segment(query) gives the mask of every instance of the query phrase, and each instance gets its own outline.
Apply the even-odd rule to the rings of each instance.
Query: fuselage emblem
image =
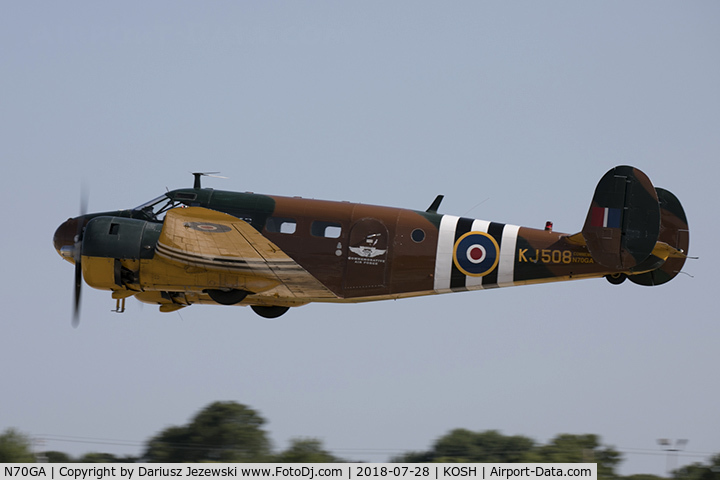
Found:
[[[365,238],[361,245],[357,246],[349,246],[349,252],[357,256],[348,255],[348,259],[357,264],[372,265],[379,265],[385,263],[385,258],[379,258],[386,255],[387,251],[387,248],[379,248],[377,247],[383,235],[379,233],[373,233],[365,236]]]
[[[464,234],[456,241],[453,252],[453,260],[456,267],[464,274],[469,276],[480,277],[487,275],[495,269],[499,261],[499,247],[495,239],[487,233],[474,231]]]
[[[349,247],[350,251],[361,257],[368,258],[372,258],[383,255],[388,251],[385,249],[379,249],[374,247],[366,246],[360,246],[358,247]]]

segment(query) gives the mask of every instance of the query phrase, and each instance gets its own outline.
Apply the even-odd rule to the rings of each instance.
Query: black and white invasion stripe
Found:
[[[516,250],[519,227],[517,226],[455,216],[446,215],[441,218],[436,256],[436,264],[434,282],[434,288],[436,292],[441,293],[512,286],[514,282],[514,271]],[[498,266],[483,277],[468,276],[460,271],[453,260],[454,246],[458,239],[468,232],[483,232],[494,238],[500,248]]]

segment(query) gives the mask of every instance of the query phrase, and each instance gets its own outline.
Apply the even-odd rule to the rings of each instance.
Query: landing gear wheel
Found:
[[[264,318],[271,319],[278,318],[289,310],[289,307],[281,306],[264,306],[252,305],[251,307],[255,313]]]
[[[623,283],[627,278],[627,275],[623,273],[618,273],[616,274],[610,274],[605,276],[605,277],[611,284],[615,285],[619,285]]]
[[[244,300],[250,292],[242,290],[237,290],[233,289],[225,291],[226,290],[213,289],[209,289],[205,291],[210,297],[214,301],[222,305],[234,305]]]

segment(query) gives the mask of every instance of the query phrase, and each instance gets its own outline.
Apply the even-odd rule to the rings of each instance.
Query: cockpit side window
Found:
[[[184,202],[182,203],[195,201],[197,198],[197,194],[193,193],[190,193],[180,192],[175,195],[176,200],[182,201]]]
[[[155,198],[136,207],[132,210],[143,210],[147,208],[148,207],[153,207],[161,202],[169,200],[169,199],[166,195],[162,195],[160,196]]]
[[[162,221],[166,212],[172,208],[178,206],[178,203],[166,195],[161,196],[156,198],[138,206],[133,209],[133,217],[136,218],[141,217],[151,221]]]

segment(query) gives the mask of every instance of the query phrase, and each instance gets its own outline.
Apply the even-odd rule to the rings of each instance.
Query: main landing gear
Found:
[[[623,273],[617,273],[615,274],[610,274],[605,276],[605,277],[611,284],[615,285],[619,285],[623,283],[627,278],[627,275]]]
[[[227,290],[213,289],[209,289],[205,291],[211,299],[216,302],[222,305],[234,305],[243,301],[247,296],[250,292],[242,290],[233,289]]]
[[[225,290],[215,289],[209,289],[205,291],[212,300],[222,305],[235,305],[243,301],[251,292],[234,289]],[[255,313],[264,318],[271,319],[278,318],[289,310],[289,307],[283,306],[267,306],[251,305],[251,307]]]
[[[289,310],[289,307],[283,306],[264,306],[252,305],[251,307],[254,312],[260,316],[265,318],[270,319],[278,318]]]

